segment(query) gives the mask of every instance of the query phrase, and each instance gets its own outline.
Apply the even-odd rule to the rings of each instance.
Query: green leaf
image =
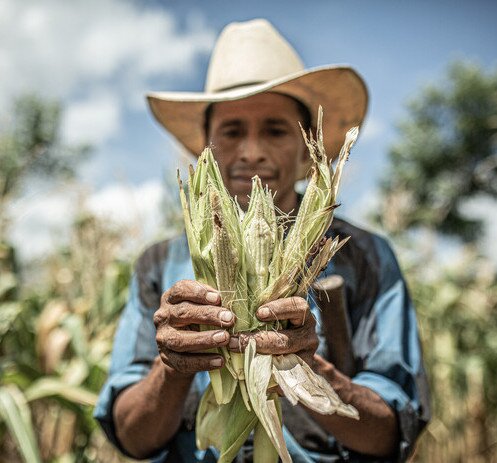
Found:
[[[22,311],[23,307],[21,303],[17,302],[6,302],[1,304],[0,305],[0,340],[10,330],[17,317]]]
[[[20,389],[13,385],[9,385],[0,388],[0,415],[12,436],[17,442],[19,451],[24,459],[27,463],[41,463],[41,460],[31,419],[31,415],[26,398],[23,394]]]
[[[18,284],[18,281],[15,275],[15,274],[8,272],[10,273],[4,273],[0,274],[0,299],[4,297],[8,292],[16,288]]]
[[[31,401],[52,396],[58,396],[77,404],[94,406],[97,401],[98,395],[82,387],[68,385],[57,378],[44,377],[34,382],[25,392],[26,400]]]
[[[71,343],[77,356],[81,357],[86,359],[88,357],[87,330],[85,330],[85,325],[81,317],[75,314],[70,315],[65,317],[63,321],[62,325],[67,329],[71,336]]]
[[[204,449],[213,446],[220,450],[220,457],[217,463],[229,463],[233,461],[242,445],[256,425],[258,421],[257,417],[253,411],[247,411],[239,388],[237,388],[232,400],[228,404],[218,405],[214,396],[212,385],[208,386],[201,400],[197,415],[196,430],[197,448]]]

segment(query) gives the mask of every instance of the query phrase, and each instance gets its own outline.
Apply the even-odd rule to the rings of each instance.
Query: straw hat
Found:
[[[275,92],[288,95],[301,101],[309,109],[314,126],[319,104],[324,108],[323,131],[326,151],[333,159],[338,153],[348,129],[361,124],[366,114],[368,98],[366,85],[360,75],[348,65],[331,65],[307,69],[294,49],[269,22],[261,18],[249,21],[229,24],[223,29],[214,48],[209,65],[204,92],[149,92],[147,97],[151,110],[156,118],[189,152],[198,157],[206,143],[204,131],[204,118],[206,108],[210,103],[237,100],[264,92]],[[305,176],[307,168],[298,174],[300,179]]]

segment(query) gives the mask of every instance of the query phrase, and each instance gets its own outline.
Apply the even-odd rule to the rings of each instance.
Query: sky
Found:
[[[53,183],[34,186],[14,205],[13,239],[21,246],[26,257],[39,255],[64,238],[76,201],[83,201],[89,209],[111,220],[139,223],[144,229],[144,236],[155,236],[161,224],[157,217],[164,177],[172,179],[182,161],[177,144],[152,118],[143,96],[148,91],[202,91],[210,53],[219,32],[228,22],[263,17],[271,21],[298,51],[307,67],[343,63],[352,65],[363,77],[368,85],[370,102],[367,119],[347,166],[341,196],[341,214],[359,224],[365,223],[367,214],[378,204],[377,185],[387,167],[387,151],[397,138],[396,126],[406,114],[405,105],[425,85],[443,83],[444,69],[455,59],[470,60],[488,71],[497,69],[497,2],[489,1],[316,0],[312,1],[191,1],[61,0],[0,0],[0,128],[9,116],[8,108],[15,96],[30,92],[60,101],[63,106],[62,137],[68,144],[91,143],[94,155],[80,169],[80,185],[69,194],[67,185]],[[497,210],[494,202],[473,204],[472,211],[481,211]]]

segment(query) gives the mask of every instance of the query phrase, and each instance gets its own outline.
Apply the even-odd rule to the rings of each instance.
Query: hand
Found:
[[[244,351],[251,337],[256,340],[257,352],[264,354],[271,354],[278,355],[292,353],[296,354],[313,368],[314,364],[313,357],[318,346],[318,340],[315,330],[316,323],[306,300],[299,297],[290,297],[268,302],[258,309],[256,315],[259,320],[265,322],[288,320],[288,325],[286,329],[276,331],[270,329],[252,333],[241,333],[236,336],[232,336],[229,343],[230,350],[237,351]]]
[[[235,318],[230,311],[220,306],[221,299],[217,290],[193,280],[182,280],[175,284],[162,295],[160,308],[154,313],[154,322],[156,329],[156,340],[162,362],[176,372],[184,375],[191,376],[196,372],[220,368],[225,361],[220,354],[200,353],[205,350],[228,345],[230,337],[226,328],[233,326]],[[203,331],[199,331],[199,324],[216,326],[225,329]]]

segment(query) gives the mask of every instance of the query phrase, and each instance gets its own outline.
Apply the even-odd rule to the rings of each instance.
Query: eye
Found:
[[[241,130],[237,128],[230,128],[222,131],[221,134],[223,137],[232,139],[233,138],[237,138],[241,136]]]
[[[270,135],[277,138],[280,137],[285,136],[288,132],[286,129],[278,127],[276,127],[268,129],[269,136]]]

